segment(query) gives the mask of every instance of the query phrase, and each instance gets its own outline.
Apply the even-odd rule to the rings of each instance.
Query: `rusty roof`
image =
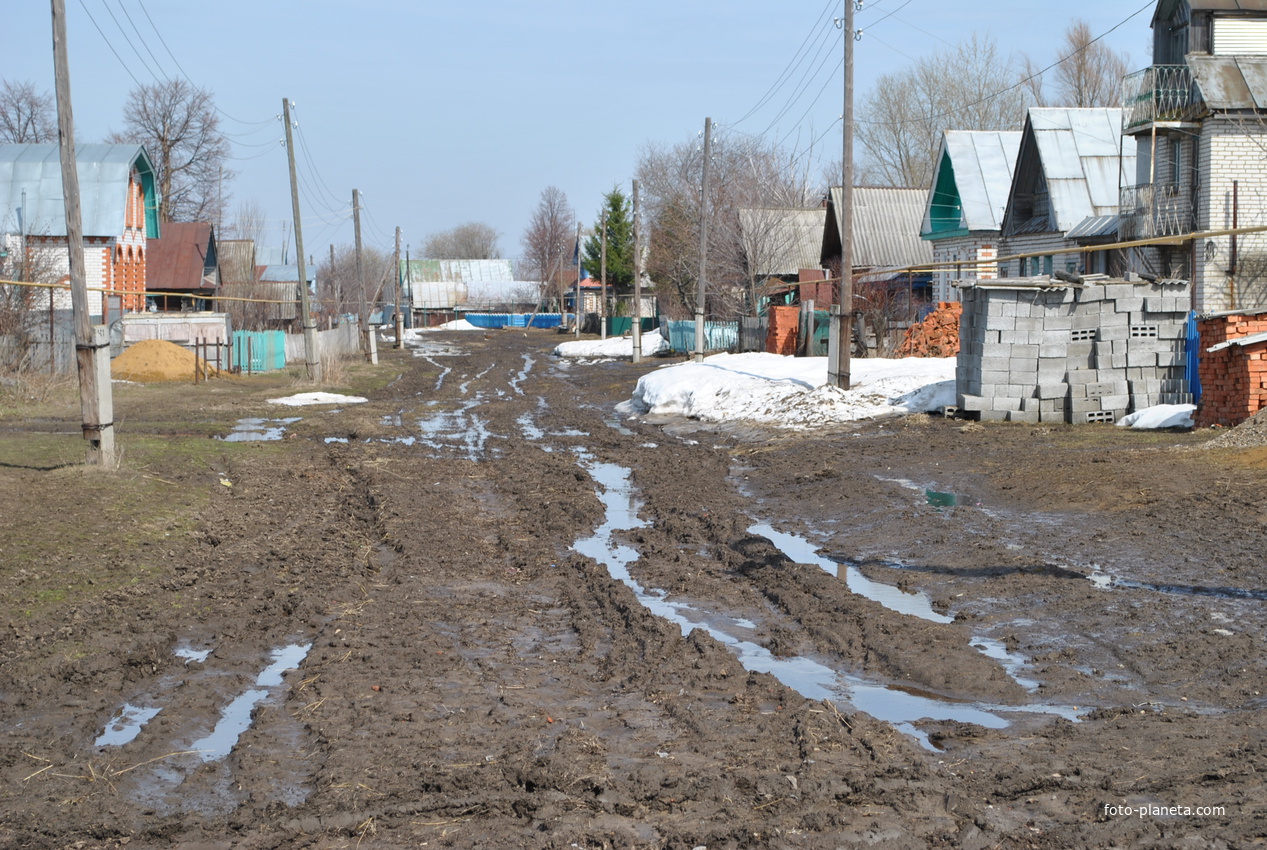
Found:
[[[215,250],[212,224],[205,222],[168,222],[163,225],[161,238],[148,240],[146,248],[146,289],[155,291],[178,290],[197,290],[215,287],[215,282],[203,279],[215,275]]]

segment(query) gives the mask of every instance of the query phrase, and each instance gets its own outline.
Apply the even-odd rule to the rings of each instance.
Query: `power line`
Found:
[[[115,49],[113,45],[97,23],[88,9],[83,0],[79,0],[80,5],[101,36],[103,40],[119,62],[125,71],[138,87],[143,86]]]
[[[836,0],[829,0],[817,19],[795,52],[793,56],[771,86],[751,109],[731,125],[736,126],[751,116],[771,99],[776,91],[781,87],[785,79],[804,56],[804,49],[816,32],[819,32],[824,18],[836,5]]]

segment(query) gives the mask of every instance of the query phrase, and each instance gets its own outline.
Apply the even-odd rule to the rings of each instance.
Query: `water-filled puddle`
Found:
[[[179,658],[183,659],[187,665],[192,662],[202,663],[209,657],[212,651],[210,648],[201,650],[196,650],[187,646],[181,646],[174,650],[174,655]]]
[[[581,464],[600,487],[597,495],[606,509],[605,520],[592,537],[577,541],[572,548],[604,565],[613,578],[622,582],[634,592],[638,601],[653,613],[679,626],[684,636],[698,627],[734,652],[745,669],[769,674],[808,699],[845,699],[857,709],[887,722],[918,740],[924,747],[933,748],[928,736],[912,725],[922,720],[969,722],[997,730],[1010,724],[1002,715],[1008,712],[1041,712],[1078,720],[1077,710],[1059,706],[1002,706],[959,703],[905,689],[884,685],[838,671],[812,658],[800,656],[776,656],[750,638],[756,626],[750,620],[710,611],[686,602],[670,600],[664,590],[644,587],[630,576],[628,566],[640,557],[635,548],[613,541],[614,532],[645,527],[650,523],[638,516],[641,505],[634,493],[629,470],[618,465],[594,461],[586,452],[578,452]],[[798,549],[797,562],[818,562],[802,560]],[[802,540],[800,546],[812,548],[808,542]]]
[[[1152,583],[1120,578],[1098,570],[1086,576],[1099,590],[1111,590],[1118,587],[1130,589],[1143,590],[1172,595],[1189,596],[1203,596],[1233,600],[1252,600],[1267,601],[1267,590],[1230,587]]]
[[[925,495],[928,505],[936,507],[949,507],[966,506],[979,507],[982,503],[974,497],[964,494],[937,491],[930,489],[925,489]]]
[[[124,703],[119,714],[108,723],[102,733],[94,742],[95,747],[122,746],[134,740],[144,726],[162,710],[158,707],[140,707]]]
[[[893,611],[940,623],[952,623],[954,618],[935,612],[926,594],[905,591],[897,587],[869,579],[853,566],[846,565],[845,576],[846,586],[854,593],[876,602]],[[748,528],[748,532],[766,537],[789,558],[796,563],[815,564],[834,577],[839,575],[839,565],[836,561],[818,554],[818,547],[803,537],[778,531],[767,523],[757,523]]]
[[[272,651],[273,663],[260,672],[255,681],[256,687],[243,693],[222,710],[220,719],[213,730],[205,737],[194,742],[190,749],[197,751],[204,762],[214,761],[227,756],[242,734],[250,727],[252,711],[256,705],[270,695],[272,688],[282,684],[284,673],[297,667],[307,655],[312,644],[293,644]]]
[[[1041,685],[1039,681],[1022,676],[1020,671],[1028,666],[1027,660],[1022,656],[1008,650],[1005,644],[1000,641],[981,636],[977,636],[972,639],[972,647],[988,657],[1000,662],[1010,677],[1020,685],[1030,691],[1035,691]]]
[[[247,418],[239,419],[229,434],[215,439],[230,442],[263,441],[275,441],[283,439],[287,425],[301,420],[299,416],[279,419]]]

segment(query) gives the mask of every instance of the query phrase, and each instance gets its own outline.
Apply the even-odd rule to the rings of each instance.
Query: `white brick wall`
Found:
[[[1233,219],[1233,180],[1237,185],[1237,224],[1242,227],[1267,225],[1267,121],[1263,117],[1246,119],[1215,116],[1203,121],[1199,139],[1198,177],[1201,188],[1198,195],[1196,230],[1201,231],[1231,228]],[[1193,277],[1198,311],[1267,308],[1267,237],[1263,233],[1238,236],[1235,275],[1228,274],[1232,259],[1231,238],[1226,236],[1203,240],[1196,247],[1196,266]]]

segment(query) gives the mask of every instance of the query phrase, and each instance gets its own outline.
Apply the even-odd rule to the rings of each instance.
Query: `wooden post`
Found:
[[[601,217],[601,283],[600,320],[600,338],[606,340],[607,296],[607,267],[606,263],[607,247],[607,211],[604,210]]]
[[[633,362],[640,363],[642,359],[641,332],[641,276],[642,272],[641,259],[641,230],[639,220],[639,190],[638,179],[633,179],[632,184],[634,259],[634,305],[632,322]]]
[[[71,100],[64,0],[51,0],[57,115],[72,302],[80,393],[83,437],[88,441],[86,462],[90,465],[113,467],[115,457],[108,327],[90,325],[78,176],[75,150],[73,114]]]
[[[355,253],[355,264],[359,296],[360,312],[358,325],[359,329],[361,348],[367,359],[369,358],[369,317],[367,311],[367,296],[363,272],[362,255],[362,244],[360,220],[359,190],[353,189],[353,210]]]
[[[704,358],[705,342],[705,318],[708,223],[707,213],[711,151],[711,116],[705,122],[700,212],[700,228],[699,269],[695,315],[695,349],[694,358],[696,362],[702,362]]]
[[[304,335],[306,371],[309,378],[319,385],[323,379],[317,344],[316,327],[313,318],[306,278],[306,271],[300,212],[289,100],[283,97],[283,113],[290,178],[297,260],[299,277],[301,320]]]
[[[403,317],[401,312],[402,306],[400,264],[400,241],[401,231],[398,225],[395,232],[394,273],[396,278],[395,319],[394,327],[395,333],[395,342],[393,347],[397,349],[401,348],[403,344],[402,340],[404,325]]]
[[[582,226],[578,220],[576,234],[576,254],[577,260],[576,267],[577,271],[576,288],[576,295],[574,307],[575,317],[575,335],[579,338],[581,325],[582,309],[581,272],[582,268],[581,255],[581,241]]]
[[[842,251],[836,302],[831,308],[831,330],[829,342],[828,384],[843,389],[849,389],[851,384],[851,356],[853,327],[852,206],[852,192],[854,173],[852,150],[852,138],[854,130],[853,109],[853,86],[854,0],[845,0],[842,25],[844,50],[844,93],[841,204],[836,211]]]

